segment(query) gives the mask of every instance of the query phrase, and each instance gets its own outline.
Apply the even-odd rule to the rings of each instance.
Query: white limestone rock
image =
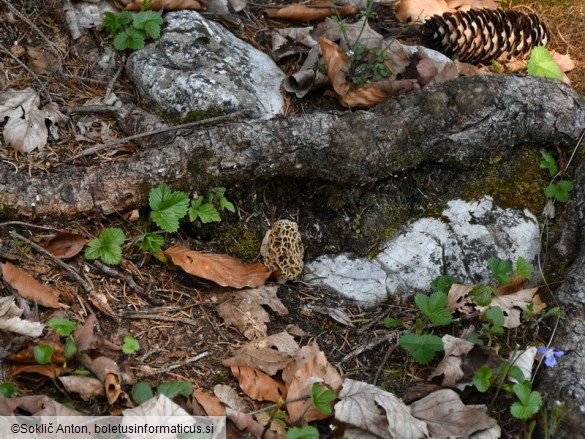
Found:
[[[268,119],[280,113],[285,103],[279,90],[284,74],[269,56],[240,40],[219,24],[207,20],[195,11],[185,11],[168,12],[164,17],[164,23],[160,39],[133,53],[127,61],[127,70],[138,88],[142,97],[153,109],[180,120],[196,115],[209,115],[208,117],[249,109],[246,114],[250,117]]]

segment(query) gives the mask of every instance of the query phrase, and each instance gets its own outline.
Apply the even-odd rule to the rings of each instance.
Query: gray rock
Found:
[[[476,202],[468,202],[460,200],[450,201],[441,218],[422,218],[406,225],[391,239],[382,246],[382,251],[373,261],[363,258],[351,258],[346,255],[332,256],[323,256],[305,266],[306,279],[321,276],[322,282],[337,290],[341,295],[361,301],[365,307],[374,305],[390,293],[405,298],[419,292],[430,291],[432,281],[443,273],[458,277],[464,283],[484,283],[491,280],[487,262],[490,257],[496,256],[502,260],[515,261],[521,256],[533,263],[539,251],[540,233],[536,218],[529,212],[512,209],[502,209],[494,205],[490,196]],[[385,291],[378,285],[385,280]]]
[[[133,53],[127,61],[127,70],[138,88],[143,99],[158,112],[182,121],[196,117],[206,118],[248,109],[246,114],[251,117],[268,119],[281,112],[284,102],[279,90],[284,74],[269,57],[236,37],[220,25],[205,19],[195,11],[177,11],[166,14],[160,39]]]

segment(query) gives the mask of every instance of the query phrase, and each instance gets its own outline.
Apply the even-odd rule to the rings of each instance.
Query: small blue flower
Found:
[[[547,367],[553,367],[557,365],[557,359],[564,355],[564,351],[555,351],[554,348],[555,347],[547,348],[542,347],[537,349],[538,353],[544,356],[544,362]]]

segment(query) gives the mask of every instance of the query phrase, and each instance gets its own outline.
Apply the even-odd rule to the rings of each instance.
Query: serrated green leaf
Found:
[[[144,382],[138,382],[135,386],[132,393],[132,399],[136,405],[140,405],[145,402],[152,398],[154,395],[152,388],[148,384]]]
[[[548,169],[551,176],[553,176],[557,174],[558,170],[558,168],[556,164],[556,161],[553,156],[552,153],[548,152],[542,152],[542,155],[543,159],[540,163],[539,165],[541,169]]]
[[[194,220],[200,219],[202,223],[218,222],[222,220],[219,213],[213,204],[207,202],[203,204],[204,196],[200,196],[196,199],[194,199],[189,210],[189,217],[191,221],[196,221]]]
[[[542,398],[539,392],[531,390],[531,386],[529,381],[524,381],[524,382],[516,384],[512,386],[513,391],[519,401],[514,403],[511,408],[511,412],[513,416],[519,419],[527,419],[531,417],[539,411],[542,404]]]
[[[127,354],[131,354],[137,352],[140,348],[140,344],[136,338],[129,336],[124,336],[123,340],[122,351]]]
[[[510,284],[510,279],[509,275],[513,268],[511,262],[503,261],[495,257],[491,257],[488,261],[488,265],[495,279],[499,282],[503,284]]]
[[[430,313],[429,298],[427,295],[421,293],[417,293],[414,298],[415,303],[422,313],[426,316]]]
[[[116,35],[121,29],[121,24],[119,20],[117,15],[111,12],[107,11],[104,14],[104,18],[102,22],[103,28],[112,35]]]
[[[152,220],[162,229],[170,233],[176,232],[179,227],[179,222],[187,213],[189,205],[189,196],[183,192],[172,192],[167,185],[162,184],[150,190],[149,199],[149,204],[152,210],[150,215]]]
[[[554,198],[560,202],[567,202],[569,199],[569,192],[573,189],[573,185],[570,181],[562,180],[555,184],[550,184],[545,190],[545,195],[549,198]]]
[[[493,306],[488,309],[485,313],[485,317],[491,321],[494,326],[503,326],[503,325],[505,321],[505,316],[502,309],[498,306]]]
[[[431,283],[431,286],[436,289],[436,290],[445,294],[449,294],[448,293],[451,288],[454,283],[460,283],[460,281],[457,277],[445,275],[436,277]]]
[[[383,321],[384,325],[388,328],[394,328],[403,326],[403,323],[399,320],[395,319],[391,317],[385,317]]]
[[[399,342],[400,346],[409,351],[412,355],[415,361],[422,365],[427,365],[434,357],[436,352],[442,351],[444,349],[442,340],[437,336],[429,334],[423,334],[421,335],[409,333],[404,335],[399,338]]]
[[[563,76],[563,72],[559,66],[554,60],[550,52],[544,46],[538,46],[533,48],[527,67],[527,71],[529,75],[551,78],[562,80]]]
[[[514,379],[515,380],[519,383],[520,383],[526,380],[526,378],[523,373],[521,369],[517,366],[515,365],[511,365],[507,373],[509,377]]]
[[[92,260],[100,258],[99,259],[106,264],[112,265],[116,265],[121,262],[122,254],[122,250],[121,246],[125,240],[124,232],[118,228],[108,228],[101,232],[98,238],[90,241],[88,243],[84,253],[86,258]]]
[[[54,329],[59,335],[63,336],[67,336],[71,334],[76,328],[76,324],[70,320],[65,318],[53,317],[46,323],[49,327]]]
[[[17,393],[17,388],[15,383],[13,382],[7,382],[0,384],[0,394],[7,398],[9,398],[13,396]]]
[[[319,439],[319,432],[317,428],[309,425],[305,425],[301,427],[293,427],[289,429],[286,433],[286,439]]]
[[[75,340],[72,335],[68,335],[66,339],[64,350],[64,355],[66,358],[70,358],[74,356],[77,352],[77,346],[75,342]]]
[[[134,17],[133,22],[133,26],[137,29],[141,29],[145,31],[149,34],[152,39],[157,39],[160,37],[161,27],[163,23],[162,16],[158,12],[152,11],[145,11],[137,13]]]
[[[491,303],[492,297],[496,294],[497,290],[495,286],[479,284],[474,287],[469,293],[475,302],[480,306],[487,306]]]
[[[478,369],[477,369],[473,376],[472,381],[474,385],[479,392],[485,393],[489,388],[491,383],[492,373],[491,367],[484,366]]]
[[[529,280],[532,278],[532,275],[534,271],[534,267],[532,264],[528,263],[526,259],[523,257],[519,257],[516,262],[516,274],[517,274]]]
[[[447,304],[448,302],[447,295],[439,291],[437,291],[429,296],[419,293],[415,297],[415,302],[419,308],[433,324],[444,325],[451,323],[452,317],[450,310],[447,309]]]
[[[233,213],[235,212],[235,208],[234,204],[229,201],[224,197],[223,197],[219,199],[220,206],[221,208]]]
[[[162,248],[165,244],[165,239],[161,235],[154,233],[146,233],[136,244],[138,247],[147,252],[158,253],[162,250]]]
[[[164,395],[171,399],[179,395],[187,397],[191,396],[193,392],[193,384],[189,382],[177,381],[166,383],[161,384],[158,388],[158,392]]]
[[[313,404],[316,409],[322,413],[327,415],[332,414],[333,410],[332,411],[331,403],[336,397],[335,393],[330,390],[324,386],[320,383],[313,383],[311,390],[311,399]]]
[[[54,352],[54,348],[50,345],[38,345],[33,347],[33,355],[37,363],[41,365],[50,363]]]

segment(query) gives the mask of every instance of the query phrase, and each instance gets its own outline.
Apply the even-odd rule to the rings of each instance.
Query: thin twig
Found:
[[[107,99],[110,94],[112,93],[114,85],[117,79],[121,73],[124,67],[124,63],[121,59],[119,68],[109,82],[105,93],[104,96]]]
[[[182,323],[201,329],[201,323],[190,319],[186,319],[156,315],[148,315],[132,313],[123,313],[123,318],[133,319],[138,320],[142,319],[146,320],[150,319],[151,320],[163,321],[177,323]]]
[[[8,222],[4,222],[0,223],[0,227],[11,226],[23,226],[29,228],[35,228],[43,230],[61,232],[63,231],[60,229],[55,228],[47,226],[33,224],[25,222],[19,221],[6,221]]]
[[[23,68],[31,74],[39,84],[40,88],[39,93],[46,87],[47,83],[43,83],[36,73],[32,70],[17,57],[14,55],[8,50],[1,46],[0,47],[0,51],[1,51],[6,54],[10,57]],[[51,98],[49,93],[47,93],[47,99],[51,102]]]
[[[85,106],[61,106],[59,109],[61,112],[68,115],[74,113],[80,114],[81,113],[101,114],[106,113],[112,113],[116,111],[114,107],[106,105],[89,105]]]
[[[245,109],[236,112],[199,121],[196,121],[174,126],[169,126],[139,134],[134,135],[104,143],[96,145],[72,157],[66,159],[56,166],[70,162],[82,157],[93,154],[111,146],[127,143],[134,140],[146,137],[171,131],[180,130],[206,124],[220,121],[232,119],[243,114],[246,110]]]
[[[204,352],[200,354],[178,363],[177,363],[161,368],[155,370],[150,372],[140,373],[140,377],[146,377],[166,373],[184,366],[195,362],[209,355],[209,352]]]

